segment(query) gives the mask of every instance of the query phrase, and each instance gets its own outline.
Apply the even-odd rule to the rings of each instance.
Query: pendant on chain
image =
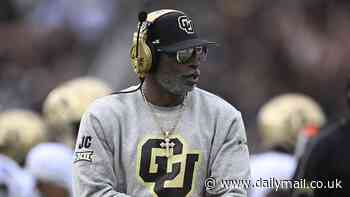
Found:
[[[166,142],[161,142],[160,145],[161,147],[166,149],[166,156],[169,157],[173,154],[170,153],[170,149],[171,149],[173,153],[173,148],[175,147],[175,143],[171,142],[170,143],[170,138],[166,136],[167,137],[163,140]]]

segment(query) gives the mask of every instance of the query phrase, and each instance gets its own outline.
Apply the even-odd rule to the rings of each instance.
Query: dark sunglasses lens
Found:
[[[188,48],[190,49],[186,49],[177,51],[177,55],[176,56],[178,63],[183,64],[189,61],[193,55],[193,51],[194,49],[192,48]]]
[[[200,59],[201,61],[205,60],[207,55],[207,47],[203,46],[199,46],[199,47],[190,48],[182,50],[177,51],[176,57],[179,64],[183,64],[188,63],[196,54]]]

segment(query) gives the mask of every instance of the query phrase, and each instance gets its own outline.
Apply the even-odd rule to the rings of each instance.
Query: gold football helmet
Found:
[[[13,109],[0,113],[0,153],[4,154],[10,157],[15,160],[20,164],[23,164],[25,157],[27,153],[33,146],[46,140],[46,136],[47,132],[45,124],[42,118],[37,114],[29,110],[19,109]]]
[[[262,136],[264,145],[269,147],[273,146],[278,145],[289,148],[294,149],[297,139],[298,133],[304,128],[310,126],[314,127],[319,128],[324,124],[326,120],[325,115],[321,108],[319,104],[310,97],[300,94],[293,94],[291,93],[278,96],[272,99],[263,106],[258,113],[258,126]]]
[[[44,102],[43,112],[45,119],[50,127],[51,127],[50,134],[51,139],[63,142],[70,146],[74,145],[75,138],[78,131],[80,120],[83,114],[88,107],[94,100],[98,98],[112,93],[112,89],[104,82],[96,78],[88,77],[83,77],[81,78],[77,78],[66,82],[52,90],[49,94]]]

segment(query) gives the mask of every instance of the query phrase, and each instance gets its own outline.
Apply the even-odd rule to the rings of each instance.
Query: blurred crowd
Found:
[[[192,17],[200,36],[219,43],[219,47],[209,51],[208,61],[201,66],[201,80],[199,86],[222,97],[238,108],[242,113],[247,130],[249,147],[252,155],[252,178],[273,176],[282,179],[292,179],[306,176],[302,169],[307,168],[305,153],[311,154],[312,140],[322,133],[328,133],[346,125],[348,113],[346,83],[350,68],[350,2],[345,0],[297,0],[289,1],[267,0],[225,0],[209,1],[161,0],[125,1],[109,0],[0,0],[0,196],[65,196],[71,196],[70,162],[81,114],[94,99],[138,83],[130,65],[129,52],[132,35],[136,28],[137,14],[140,10],[149,11],[162,8],[173,8],[182,10]],[[265,196],[287,196],[291,194],[270,194],[262,190],[249,192],[252,197]]]

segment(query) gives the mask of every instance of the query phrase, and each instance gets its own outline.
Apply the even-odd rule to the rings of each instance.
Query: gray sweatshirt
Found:
[[[183,109],[179,106],[167,108],[152,105],[153,112],[144,100],[139,90],[133,93],[112,95],[98,99],[92,104],[84,115],[81,122],[75,150],[75,160],[73,165],[74,197],[118,197],[135,196],[146,197],[150,196],[167,197],[177,197],[188,196],[195,197],[216,195],[240,197],[247,196],[246,192],[247,188],[243,185],[230,186],[221,184],[223,180],[246,180],[250,178],[249,157],[246,135],[241,113],[221,98],[198,88],[190,92],[185,100]],[[181,117],[177,126],[170,136],[169,147],[164,146],[166,143],[164,135],[161,131],[172,128],[176,122],[177,117]],[[155,116],[160,124],[155,121]]]

